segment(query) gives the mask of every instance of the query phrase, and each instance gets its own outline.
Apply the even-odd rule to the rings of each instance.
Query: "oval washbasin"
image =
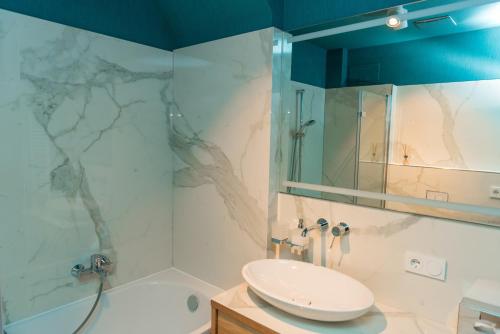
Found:
[[[308,263],[289,260],[282,260],[267,259],[250,262],[242,268],[242,275],[254,293],[272,305],[288,313],[304,318],[322,321],[345,321],[357,318],[366,313],[374,303],[374,298],[372,292],[360,282],[346,275],[336,271]]]

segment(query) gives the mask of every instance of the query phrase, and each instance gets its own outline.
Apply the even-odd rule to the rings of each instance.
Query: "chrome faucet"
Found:
[[[95,273],[101,276],[106,276],[112,272],[112,262],[107,256],[100,254],[95,254],[91,256],[90,263],[90,268],[85,268],[84,264],[77,264],[71,269],[71,273],[73,277],[79,278],[85,274],[91,274]]]
[[[318,219],[315,225],[310,226],[303,229],[302,234],[301,232],[302,237],[306,237],[309,233],[309,232],[313,230],[318,229],[322,232],[326,231],[328,229],[329,225],[328,221],[326,219],[322,218]]]

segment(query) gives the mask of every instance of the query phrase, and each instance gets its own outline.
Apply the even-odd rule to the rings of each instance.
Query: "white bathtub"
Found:
[[[175,269],[170,269],[110,290],[105,292],[95,313],[81,334],[135,334],[139,333],[150,334],[204,334],[210,332],[210,298],[223,291],[215,287]],[[78,326],[88,313],[95,299],[95,295],[22,321],[11,324],[6,328],[7,334],[71,334]],[[195,295],[199,301],[199,308],[193,312],[188,309],[187,300],[190,295]]]

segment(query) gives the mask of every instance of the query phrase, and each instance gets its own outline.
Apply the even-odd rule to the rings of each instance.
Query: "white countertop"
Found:
[[[287,334],[311,334],[316,333],[341,334],[454,334],[455,332],[441,324],[420,318],[411,313],[405,312],[386,306],[378,304],[374,306],[372,310],[361,318],[351,321],[339,323],[326,323],[299,318],[279,310],[262,300],[249,289],[246,282],[214,297],[214,301],[277,332]]]

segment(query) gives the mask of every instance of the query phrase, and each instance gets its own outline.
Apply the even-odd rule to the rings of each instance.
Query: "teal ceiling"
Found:
[[[409,2],[402,0],[0,0],[0,8],[124,39],[168,50],[273,26],[291,31],[329,22],[343,17]]]
[[[173,35],[170,30],[169,22],[162,15],[163,10],[158,1],[144,0],[0,0],[0,8],[83,29],[164,49],[172,49],[176,43]]]
[[[169,0],[158,0],[162,16],[169,25],[170,32],[175,41],[174,47],[176,48],[256,30],[272,26],[281,26],[281,6],[280,1],[272,0],[219,0],[215,1],[185,0],[181,1]]]

